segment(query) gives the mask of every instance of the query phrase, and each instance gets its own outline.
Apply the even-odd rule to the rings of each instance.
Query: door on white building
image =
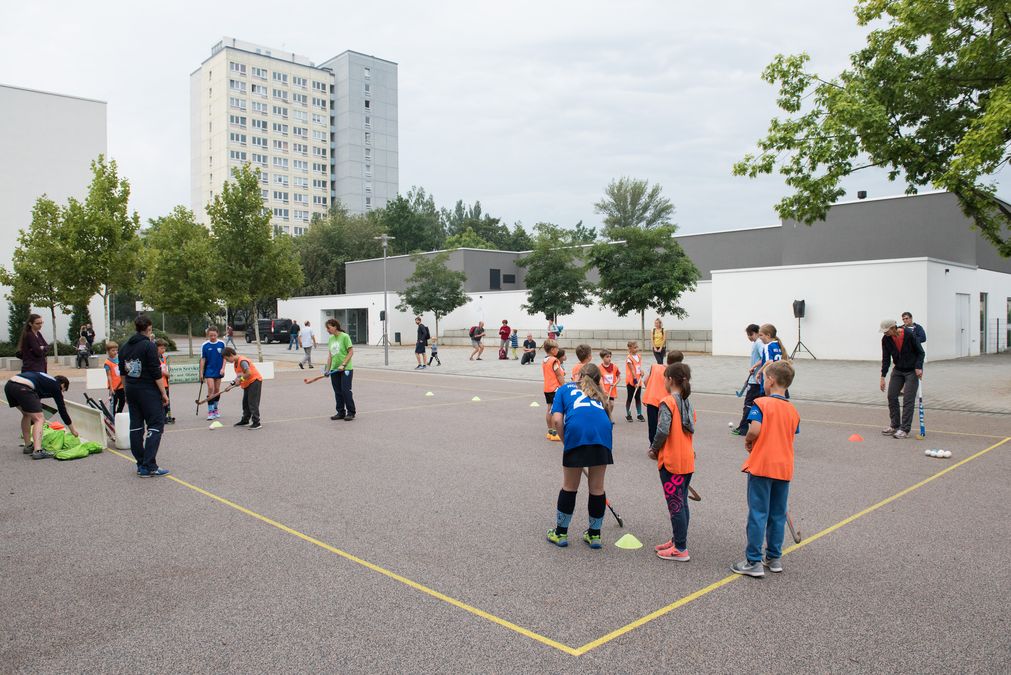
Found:
[[[970,298],[969,294],[956,294],[956,338],[957,356],[962,357],[969,355],[970,343]]]

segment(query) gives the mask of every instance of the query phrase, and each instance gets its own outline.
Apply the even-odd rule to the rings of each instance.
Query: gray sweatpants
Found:
[[[918,385],[918,380],[915,371],[903,371],[893,370],[888,384],[887,395],[891,428],[900,429],[908,434],[911,428],[916,402],[916,396]],[[901,391],[903,398],[900,421],[899,395]]]
[[[300,362],[301,363],[312,367],[311,354],[312,349],[311,345],[310,347],[304,347],[305,356],[303,358]]]

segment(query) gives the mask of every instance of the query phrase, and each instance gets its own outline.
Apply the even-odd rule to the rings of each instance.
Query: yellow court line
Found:
[[[1010,436],[970,456],[891,496],[859,512],[804,539],[798,544],[791,545],[783,550],[783,555],[789,554],[898,499],[965,464],[997,448],[1011,440]],[[732,582],[742,576],[735,574],[731,574],[704,588],[674,602],[576,649],[579,656],[631,631]]]
[[[733,574],[719,580],[647,615],[577,648],[569,646],[477,608],[328,544],[199,487],[170,475],[168,479],[176,483],[282,531],[430,596],[538,642],[573,656],[580,656],[629,632],[669,613],[730,583],[740,577]],[[884,506],[1008,442],[1011,437],[1006,437],[1001,441],[962,460],[915,484],[809,537],[801,542],[784,549],[783,554],[788,554]],[[133,463],[134,459],[110,447],[107,451]]]

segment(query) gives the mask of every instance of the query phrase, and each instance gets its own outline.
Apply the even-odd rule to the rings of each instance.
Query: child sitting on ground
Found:
[[[83,368],[87,368],[89,364],[90,348],[85,337],[81,336],[79,339],[76,349],[76,366],[78,369]]]
[[[106,344],[107,358],[104,363],[104,367],[107,377],[107,387],[109,392],[110,404],[113,414],[115,414],[123,411],[125,404],[125,394],[124,383],[119,370],[118,344],[110,339]]]
[[[262,377],[249,358],[237,354],[233,347],[225,347],[222,353],[225,361],[234,365],[236,379],[231,382],[231,386],[239,385],[243,391],[242,408],[242,418],[232,426],[240,427],[248,425],[251,430],[257,430],[262,427],[259,408],[262,384]]]
[[[581,368],[590,362],[592,357],[592,348],[586,344],[579,344],[576,349],[576,357],[578,362],[573,366],[571,376],[571,381],[576,382],[579,380]]]
[[[661,559],[685,562],[691,559],[687,550],[687,532],[689,521],[688,488],[694,472],[694,459],[693,438],[697,416],[689,399],[691,392],[691,370],[685,363],[674,363],[667,366],[663,372],[666,394],[659,404],[659,419],[655,436],[650,446],[649,457],[657,460],[661,480],[672,526],[672,537],[668,542],[655,546],[656,553]]]
[[[734,573],[756,577],[764,577],[764,567],[775,573],[783,571],[781,559],[788,505],[788,495],[794,468],[794,437],[799,431],[800,415],[784,395],[794,379],[794,369],[787,360],[768,363],[763,373],[767,396],[756,398],[749,415],[749,429],[745,439],[745,449],[750,453],[741,470],[748,474],[747,485],[748,509],[746,559],[731,566]],[[763,539],[765,543],[764,557],[762,550]]]
[[[672,350],[666,354],[666,365],[652,364],[644,380],[642,400],[646,407],[649,441],[652,445],[656,430],[660,403],[667,395],[665,379],[666,366],[682,362],[684,357],[682,352],[678,350]]]

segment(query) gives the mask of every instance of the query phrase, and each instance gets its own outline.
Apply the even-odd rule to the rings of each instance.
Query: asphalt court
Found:
[[[0,527],[9,542],[7,598],[18,609],[6,619],[4,653],[22,670],[123,663],[122,627],[149,622],[174,645],[160,663],[168,669],[242,669],[272,663],[327,669],[558,669],[571,667],[573,658],[592,670],[627,666],[662,671],[655,654],[686,655],[715,671],[749,654],[736,629],[776,611],[780,624],[797,632],[771,641],[787,658],[769,670],[842,669],[941,651],[939,664],[976,644],[975,657],[1007,662],[1008,648],[992,618],[1008,601],[1008,515],[1011,442],[1007,417],[928,412],[928,441],[897,441],[879,436],[882,409],[804,403],[790,511],[808,542],[786,556],[784,575],[757,580],[728,576],[728,565],[743,556],[745,511],[742,442],[726,433],[741,404],[734,396],[698,396],[697,469],[693,483],[704,499],[691,505],[690,564],[663,562],[650,549],[670,533],[654,463],[646,458],[645,424],[615,420],[615,465],[608,470],[607,493],[627,524],[623,530],[607,514],[604,551],[591,551],[578,541],[561,550],[544,541],[559,486],[559,447],[543,439],[544,398],[528,382],[363,370],[354,375],[359,418],[351,423],[329,421],[333,401],[327,381],[303,386],[299,375],[282,373],[264,386],[263,430],[232,429],[240,398],[234,391],[222,403],[226,428],[213,431],[193,413],[196,385],[172,387],[177,424],[166,433],[160,460],[178,480],[138,480],[128,462],[110,452],[73,463],[31,462],[6,443],[0,470],[7,491]],[[33,622],[79,615],[106,628],[71,657],[63,650],[20,655],[18,645]],[[30,571],[55,559],[79,561],[78,571],[38,588]],[[965,604],[957,629],[934,635],[929,629],[942,597],[950,607]],[[627,531],[641,539],[645,548],[626,552],[610,545]],[[581,532],[586,523],[584,485],[571,530]],[[953,450],[950,461],[923,457],[926,446]],[[16,417],[2,417],[4,438],[16,436]],[[848,522],[844,521],[895,496],[893,500]],[[145,656],[125,661],[143,668]]]

